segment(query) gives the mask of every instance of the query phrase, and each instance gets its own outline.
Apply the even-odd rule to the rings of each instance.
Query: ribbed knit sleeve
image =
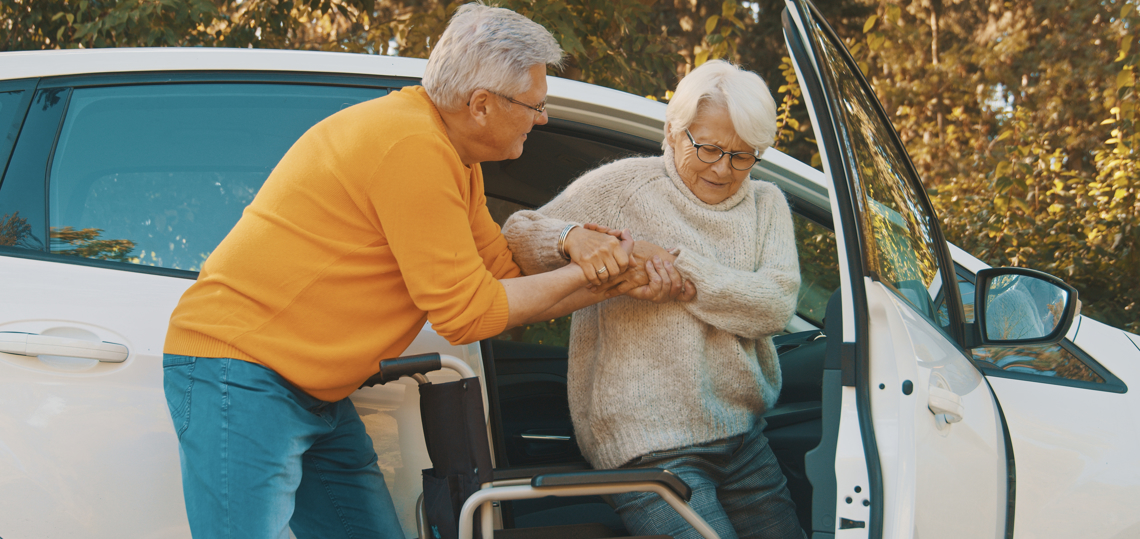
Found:
[[[502,231],[522,271],[529,275],[551,271],[568,264],[557,252],[557,240],[565,226],[571,223],[577,224],[592,223],[615,227],[615,216],[620,206],[628,197],[628,183],[620,180],[635,178],[622,171],[628,169],[628,162],[622,161],[604,166],[587,173],[570,184],[564,191],[538,210],[527,210],[516,212],[505,223]]]
[[[516,262],[525,274],[532,275],[548,272],[568,264],[557,252],[557,241],[562,231],[569,222],[547,216],[539,211],[525,210],[514,213],[504,224],[503,232]]]
[[[783,330],[795,311],[800,279],[791,215],[785,199],[776,187],[768,184],[758,184],[757,202],[758,212],[765,217],[758,222],[759,263],[757,269],[751,272],[733,269],[691,249],[682,248],[676,263],[677,269],[696,285],[698,293],[694,301],[684,304],[686,309],[703,322],[745,338],[756,339],[776,334]]]

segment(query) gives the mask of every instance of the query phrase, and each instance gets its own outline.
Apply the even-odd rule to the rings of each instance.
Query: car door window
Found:
[[[310,85],[207,83],[77,88],[71,93],[49,169],[48,205],[49,245],[51,253],[141,265],[195,271],[230,230],[285,152],[309,127],[341,109],[387,93],[384,89]]]
[[[6,167],[10,153],[14,144],[28,104],[26,101],[29,97],[35,85],[35,79],[25,79],[21,80],[0,82],[0,177]]]
[[[845,148],[855,165],[852,170],[862,228],[869,232],[864,247],[868,270],[874,278],[885,284],[938,327],[945,327],[949,321],[937,317],[934,301],[941,291],[940,266],[937,255],[935,215],[920,203],[921,198],[915,187],[919,184],[906,166],[907,158],[894,140],[886,123],[876,116],[877,104],[845,61],[836,46],[828,39],[823,39],[821,50],[826,62],[836,70],[838,112],[842,116],[837,123],[844,128]]]
[[[833,231],[793,211],[793,221],[801,278],[801,282],[797,304],[797,315],[822,329],[826,305],[831,296],[840,286],[837,247]]]
[[[44,181],[45,169],[66,103],[71,90],[67,88],[52,88],[37,91],[33,98],[12,156],[0,185],[0,223],[4,224],[0,245],[23,250],[42,251],[47,243],[47,229]]]

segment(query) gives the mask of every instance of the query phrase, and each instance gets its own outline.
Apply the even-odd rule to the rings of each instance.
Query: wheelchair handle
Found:
[[[360,387],[369,387],[394,381],[404,376],[414,377],[421,384],[428,383],[424,374],[446,368],[455,371],[463,378],[471,378],[476,376],[473,370],[463,361],[453,356],[436,353],[429,353],[381,360],[378,373],[368,378]]]

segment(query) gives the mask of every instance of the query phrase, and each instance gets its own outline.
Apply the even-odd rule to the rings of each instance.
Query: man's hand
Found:
[[[588,224],[583,227],[574,228],[566,237],[564,247],[572,262],[576,263],[591,286],[599,287],[611,281],[617,276],[625,272],[629,264],[629,252],[632,248],[633,242],[627,230],[623,241],[621,230],[612,235],[607,226],[604,233],[594,229],[597,225]]]

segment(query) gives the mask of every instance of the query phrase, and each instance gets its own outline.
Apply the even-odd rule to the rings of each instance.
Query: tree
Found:
[[[981,3],[931,0],[881,4],[864,23],[864,35],[847,39],[889,113],[932,196],[949,239],[990,264],[1032,267],[1063,277],[1080,291],[1086,314],[1131,331],[1140,330],[1135,311],[1140,293],[1127,284],[1138,263],[1137,213],[1134,127],[1128,111],[1135,110],[1134,61],[1128,29],[1137,27],[1131,3],[1067,3],[1032,0]]]

